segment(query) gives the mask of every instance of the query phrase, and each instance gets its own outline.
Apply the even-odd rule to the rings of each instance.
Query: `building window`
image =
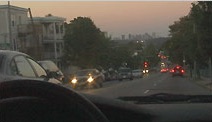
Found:
[[[17,46],[16,39],[13,39],[13,49],[16,50],[17,50]]]
[[[15,25],[15,15],[11,15],[11,26],[14,27]]]
[[[63,32],[63,25],[60,25],[60,31],[62,35]]]
[[[59,27],[58,23],[55,23],[56,34],[60,33],[59,32]]]
[[[22,19],[20,15],[19,18],[19,24],[22,24]]]

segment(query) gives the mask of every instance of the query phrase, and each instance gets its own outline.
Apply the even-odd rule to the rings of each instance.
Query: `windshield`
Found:
[[[54,64],[50,62],[41,64],[44,68],[52,70],[61,69],[64,75],[63,85],[82,93],[100,96],[107,98],[126,100],[121,98],[137,96],[150,96],[156,94],[171,95],[169,94],[192,95],[212,95],[211,88],[212,83],[211,79],[212,55],[212,2],[200,1],[202,2],[194,1],[129,1],[56,1],[10,1],[12,2],[0,1],[0,18],[2,19],[0,23],[0,50],[12,50],[25,53],[37,60],[50,60],[56,63]],[[77,79],[71,79],[73,74],[79,76],[84,76],[90,73],[96,73],[96,71],[88,69],[98,69],[98,77],[83,80],[88,84],[98,84],[93,88],[84,86],[80,86],[82,82]],[[0,69],[3,65],[2,58],[0,55]],[[11,15],[8,19],[7,13]],[[8,62],[14,58],[7,59]],[[31,67],[32,71],[36,68]],[[179,69],[175,68],[179,65]]]
[[[94,70],[81,70],[79,71],[78,71],[74,74],[77,76],[86,76],[94,74]]]
[[[39,61],[39,65],[40,63],[42,67],[47,70],[52,71],[58,71],[59,69],[58,68],[53,62],[49,61]]]

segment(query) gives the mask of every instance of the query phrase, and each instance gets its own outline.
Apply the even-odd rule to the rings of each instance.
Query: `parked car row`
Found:
[[[103,73],[105,76],[105,80],[108,81],[116,80],[123,81],[121,80],[126,79],[133,80],[135,78],[142,78],[144,74],[143,72],[144,71],[140,69],[136,69],[132,70],[131,68],[122,67],[117,70],[110,69],[108,70]]]
[[[17,79],[34,79],[41,80],[54,83],[57,84],[61,84],[61,81],[60,81],[52,76],[52,72],[51,71],[47,72],[46,71],[40,64],[27,54],[15,51],[5,50],[0,50],[0,79],[1,81],[5,81]]]
[[[0,50],[0,72],[1,80],[6,81],[4,80],[21,79],[41,79],[44,81],[50,82],[58,84],[62,84],[64,81],[65,76],[64,76],[62,72],[53,61],[48,60],[40,61],[35,61],[33,58],[26,54],[20,52],[7,50]],[[142,70],[138,69],[134,70],[132,70],[129,68],[125,68],[121,67],[118,71],[112,71],[112,70],[106,75],[107,74],[99,71],[100,70],[94,69],[84,69],[76,71],[73,75],[68,77],[68,83],[70,83],[73,88],[86,87],[99,88],[103,86],[103,82],[109,78],[111,79],[109,80],[117,80],[121,81],[125,79],[133,80],[135,78],[142,78],[143,76]]]

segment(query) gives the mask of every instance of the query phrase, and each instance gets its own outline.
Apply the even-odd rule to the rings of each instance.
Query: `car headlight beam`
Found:
[[[71,82],[74,84],[78,83],[77,82],[77,79],[75,77],[74,80],[73,78]]]
[[[93,82],[94,79],[90,76],[87,81],[90,83]]]

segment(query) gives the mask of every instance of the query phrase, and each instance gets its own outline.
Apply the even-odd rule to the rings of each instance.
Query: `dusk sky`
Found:
[[[24,2],[13,1],[9,4],[25,8],[31,8],[32,13],[34,17],[36,16],[40,16],[42,17],[50,13],[55,16],[65,17],[68,22],[79,16],[89,17],[93,20],[97,27],[101,29],[101,31],[105,31],[113,37],[119,37],[123,34],[128,35],[129,33],[134,34],[143,34],[146,32],[150,34],[153,32],[155,32],[157,36],[167,36],[169,30],[168,26],[172,24],[180,18],[188,14],[190,10],[192,1],[184,2],[178,2],[174,1],[168,2],[154,2],[142,1],[132,2],[128,1],[122,2],[114,2],[116,1],[108,2],[75,2],[71,1],[61,2],[50,2],[52,1],[46,2],[31,2],[33,1],[28,2],[24,1]],[[0,5],[7,4],[6,0],[5,2],[0,2]]]

